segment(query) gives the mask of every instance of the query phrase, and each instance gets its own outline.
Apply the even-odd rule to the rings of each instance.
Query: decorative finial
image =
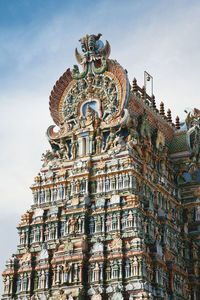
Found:
[[[180,129],[180,125],[179,116],[177,116],[176,119],[175,127],[176,129]]]
[[[168,108],[167,115],[167,121],[170,123],[172,123],[171,112],[170,108],[169,110]]]
[[[165,116],[164,104],[162,101],[160,104],[160,114],[161,116]]]
[[[143,102],[145,102],[146,94],[145,86],[143,86],[142,89],[142,98]]]
[[[133,80],[133,86],[132,84],[133,92],[137,92],[137,81],[135,77]]]
[[[156,110],[156,106],[155,97],[156,96],[152,95],[152,106],[154,110]]]

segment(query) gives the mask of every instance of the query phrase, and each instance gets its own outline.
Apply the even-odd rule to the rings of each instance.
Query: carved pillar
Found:
[[[72,281],[78,282],[78,265],[76,262],[74,265],[74,280]]]
[[[127,182],[126,174],[123,174],[122,177],[123,181],[123,185],[122,188],[124,189],[128,187]]]
[[[44,229],[43,226],[40,226],[40,242],[43,242]]]
[[[93,136],[88,136],[86,139],[86,145],[88,141],[89,143],[88,152],[85,153],[88,154],[92,154],[93,152]]]
[[[119,278],[122,278],[122,261],[120,258],[118,262],[119,262]]]
[[[99,192],[102,193],[103,191],[103,179],[104,178],[100,177],[99,182]]]
[[[4,281],[4,294],[8,294],[9,292],[9,281],[8,276],[4,276],[3,283]]]
[[[137,226],[137,214],[134,210],[133,217],[133,227],[136,228]]]
[[[133,185],[132,179],[132,175],[133,174],[129,173],[129,188],[132,189]]]
[[[43,203],[47,202],[46,201],[46,190],[44,188],[42,192],[43,194]]]
[[[46,197],[46,201],[51,202],[52,191],[51,188],[48,187],[45,191]]]
[[[36,206],[38,203],[38,192],[39,191],[35,190],[33,192],[33,201]]]
[[[85,194],[88,195],[88,178],[86,178],[86,187]]]
[[[101,192],[100,191],[100,181],[98,177],[97,182],[97,193]]]
[[[73,180],[71,183],[71,197],[75,192],[75,184]]]
[[[54,200],[54,192],[53,194],[54,190],[53,188],[54,187],[50,188],[50,202]]]
[[[20,274],[20,291],[24,290],[23,289],[23,274]]]
[[[69,283],[72,283],[72,265],[69,272]]]
[[[67,187],[65,182],[63,185],[63,199],[66,199],[67,193]]]
[[[33,231],[33,242],[37,241],[36,240],[36,228],[34,226]]]
[[[29,228],[26,228],[25,233],[26,231],[26,240],[25,242],[28,246],[29,240]]]
[[[60,267],[61,266],[57,265],[56,270],[56,284],[59,284],[60,282]]]
[[[120,228],[120,214],[118,212],[117,217],[117,229],[119,232]]]
[[[10,280],[9,293],[10,294],[12,295],[13,289],[13,276],[10,276]]]
[[[79,281],[82,282],[82,276],[83,268],[83,264],[81,261],[79,264]]]
[[[102,215],[102,232],[105,233],[105,217],[106,216]]]
[[[40,289],[41,287],[41,271],[38,271],[37,274],[37,279],[38,277],[37,282],[37,288]]]
[[[45,272],[45,288],[48,288],[49,282],[49,272],[47,269]]]
[[[103,263],[100,263],[100,281],[103,281]]]
[[[85,233],[85,216],[81,216],[82,224],[82,233]]]
[[[78,155],[81,156],[82,154],[82,138],[78,138]]]
[[[116,177],[116,190],[119,190],[119,178],[117,174]]]
[[[105,177],[103,177],[103,191],[105,194],[106,189],[105,191]]]
[[[89,136],[84,137],[86,138],[82,138],[82,155],[88,155],[89,153],[89,147],[90,149],[89,140]]]
[[[28,273],[28,291],[30,291],[31,287],[31,273]]]
[[[136,178],[134,174],[132,177],[132,188],[134,188],[135,190],[136,186]]]
[[[97,230],[97,217],[98,216],[94,215],[94,234]]]
[[[94,276],[94,270],[95,266],[94,262],[91,266],[91,281],[94,281],[95,277]]]
[[[57,272],[57,267],[55,266],[53,266],[53,280],[52,284],[55,285],[56,283],[56,273],[57,275],[56,270]]]
[[[55,226],[55,237],[53,238],[57,239],[58,237],[58,223],[56,223]]]
[[[113,261],[111,259],[110,263],[111,273],[110,272],[111,276],[111,280],[112,279],[114,278],[113,269]]]
[[[134,276],[133,275],[133,261],[134,260],[130,259],[130,277]]]

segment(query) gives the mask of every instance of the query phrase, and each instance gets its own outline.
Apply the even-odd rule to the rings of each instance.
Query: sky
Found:
[[[185,118],[184,108],[200,107],[198,91],[199,86],[200,54],[200,38],[199,34],[200,22],[200,0],[165,0],[161,1],[145,0],[107,0],[97,1],[87,0],[83,1],[53,0],[0,0],[0,149],[0,234],[1,238],[0,257],[0,272],[2,272],[6,261],[17,250],[18,237],[16,227],[20,220],[20,216],[27,211],[32,203],[32,194],[29,188],[41,167],[41,154],[49,148],[45,133],[49,125],[53,124],[49,111],[49,95],[55,83],[68,67],[72,68],[76,63],[74,53],[76,47],[80,48],[78,40],[87,34],[95,34],[102,33],[102,41],[108,40],[111,46],[111,53],[110,58],[115,59],[127,70],[130,82],[136,77],[139,85],[143,85],[144,70],[153,75],[154,91],[157,106],[162,100],[165,104],[165,109],[171,108],[173,121],[178,114],[181,119]],[[2,291],[2,283],[0,279],[0,295]]]

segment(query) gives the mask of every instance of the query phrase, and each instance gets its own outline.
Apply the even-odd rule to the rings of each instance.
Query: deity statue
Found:
[[[156,139],[155,143],[156,149],[160,151],[164,148],[165,144],[165,137],[159,128],[158,130],[157,128],[156,133]]]
[[[198,259],[198,252],[197,247],[196,247],[194,242],[193,241],[192,247],[192,251],[193,259]]]
[[[9,293],[10,281],[10,279],[8,275],[7,275],[5,279],[5,283],[4,290],[6,293]]]
[[[38,190],[35,190],[34,193],[34,204],[37,204],[38,200]]]
[[[199,269],[198,262],[195,262],[194,265],[194,273],[197,278],[199,277]]]
[[[59,148],[60,149],[56,150],[56,155],[57,153],[58,158],[63,159],[69,159],[69,148],[67,144],[63,138],[62,139],[61,137],[59,142],[53,141],[51,141],[51,144],[57,145]]]
[[[72,216],[72,217],[70,221],[69,228],[69,233],[73,233],[77,230],[75,230],[76,221],[73,215]]]
[[[56,298],[56,300],[66,300],[66,296],[63,289],[61,289],[60,288],[59,293]]]
[[[68,103],[68,107],[64,107],[64,112],[65,120],[67,120],[69,124],[69,121],[73,120],[75,120],[78,114],[78,102],[77,104],[74,100],[73,102],[73,105],[69,105]],[[72,127],[72,123],[70,121],[70,123]],[[75,92],[74,90],[73,92]]]
[[[40,203],[44,203],[45,201],[45,193],[44,189],[41,189],[40,194]]]
[[[70,197],[71,193],[71,184],[68,184],[67,187],[67,196]]]
[[[72,160],[75,160],[77,155],[78,146],[78,142],[76,140],[75,134],[72,134],[71,146],[71,150]]]
[[[107,101],[103,101],[103,114],[102,119],[105,121],[109,121],[107,120],[110,115],[112,116],[116,111],[116,109],[115,104],[114,106],[112,101],[105,100]]]
[[[80,86],[83,91],[87,86],[86,81],[83,77],[80,81]]]
[[[107,138],[106,140],[106,144],[104,150],[105,153],[108,149],[112,149],[116,144],[116,140],[115,139],[117,135],[117,133],[121,131],[121,127],[116,131],[117,130],[113,127],[111,127],[110,132],[110,133]]]
[[[20,239],[20,244],[25,244],[26,239],[26,235],[25,230],[22,230],[21,236]]]
[[[142,143],[145,140],[147,140],[151,146],[151,133],[149,124],[148,120],[148,116],[145,110],[144,109],[144,113],[140,116],[139,121],[139,129],[140,139]]]
[[[164,149],[161,154],[160,163],[160,164],[162,175],[166,175],[166,171],[167,171],[166,167],[167,157],[167,149]]]
[[[92,295],[91,300],[101,300],[102,298],[101,294],[99,293],[98,289],[95,289],[94,292],[96,292]],[[98,272],[98,269],[95,265],[95,269],[96,267]]]
[[[68,300],[73,300],[73,297],[71,292],[68,296]]]
[[[82,237],[81,245],[82,247],[82,251],[87,251],[88,249],[87,236],[84,234]]]
[[[99,127],[98,129],[97,127],[95,139],[96,145],[96,154],[99,155],[101,153],[103,141],[103,136]]]
[[[96,193],[96,181],[94,180],[92,180],[91,185],[91,193]]]
[[[46,167],[52,160],[53,162],[53,160],[58,158],[58,156],[56,152],[56,151],[52,145],[51,140],[50,142],[51,146],[53,151],[48,150],[44,153],[42,155],[41,161],[43,161],[43,165],[41,166]]]
[[[79,193],[80,192],[80,188],[81,184],[79,178],[78,181],[77,179],[75,183],[76,189],[76,193]]]
[[[127,126],[128,128],[127,145],[128,149],[135,149],[140,158],[143,158],[142,148],[142,144],[140,143],[139,136],[136,130],[138,123],[136,119],[129,118]]]
[[[113,143],[114,145],[114,146],[111,151],[113,153],[119,153],[120,151],[124,151],[126,148],[126,144],[123,138],[123,136],[116,136]]]
[[[41,274],[40,281],[40,288],[43,288],[41,289],[45,288],[45,273],[43,269]]]
[[[194,136],[194,140],[191,149],[192,147],[192,153],[190,157],[193,161],[193,162],[197,163],[199,162],[200,152],[200,130],[198,126],[195,126]]]
[[[69,281],[69,277],[71,270],[71,266],[72,268],[71,264],[65,263],[64,268],[64,281],[68,283]]]
[[[51,190],[52,189],[48,188],[46,190],[46,201],[49,202],[51,201]]]
[[[64,195],[64,189],[62,184],[60,184],[59,187],[59,198],[62,199],[63,199]]]

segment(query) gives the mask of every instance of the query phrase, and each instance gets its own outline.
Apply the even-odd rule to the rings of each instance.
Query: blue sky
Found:
[[[49,147],[44,134],[47,128],[52,122],[48,110],[49,95],[54,84],[67,68],[75,65],[74,49],[79,46],[79,38],[88,34],[101,32],[103,41],[108,40],[111,45],[111,58],[116,59],[128,72],[130,83],[136,76],[139,85],[143,86],[143,71],[147,71],[154,77],[154,93],[158,104],[164,100],[166,109],[171,108],[173,121],[178,113],[181,118],[185,118],[184,107],[199,107],[199,97],[198,93],[200,62],[200,40],[199,36],[200,20],[200,2],[191,0],[165,0],[161,1],[141,0],[78,1],[40,0],[0,0],[0,110],[1,114],[0,125],[1,157],[0,188],[1,199],[0,204],[0,232],[3,246],[0,250],[0,271],[2,271],[6,261],[16,249],[17,239],[17,232],[15,228],[22,214],[29,208],[32,202],[32,196],[29,188],[41,167],[40,156]]]

